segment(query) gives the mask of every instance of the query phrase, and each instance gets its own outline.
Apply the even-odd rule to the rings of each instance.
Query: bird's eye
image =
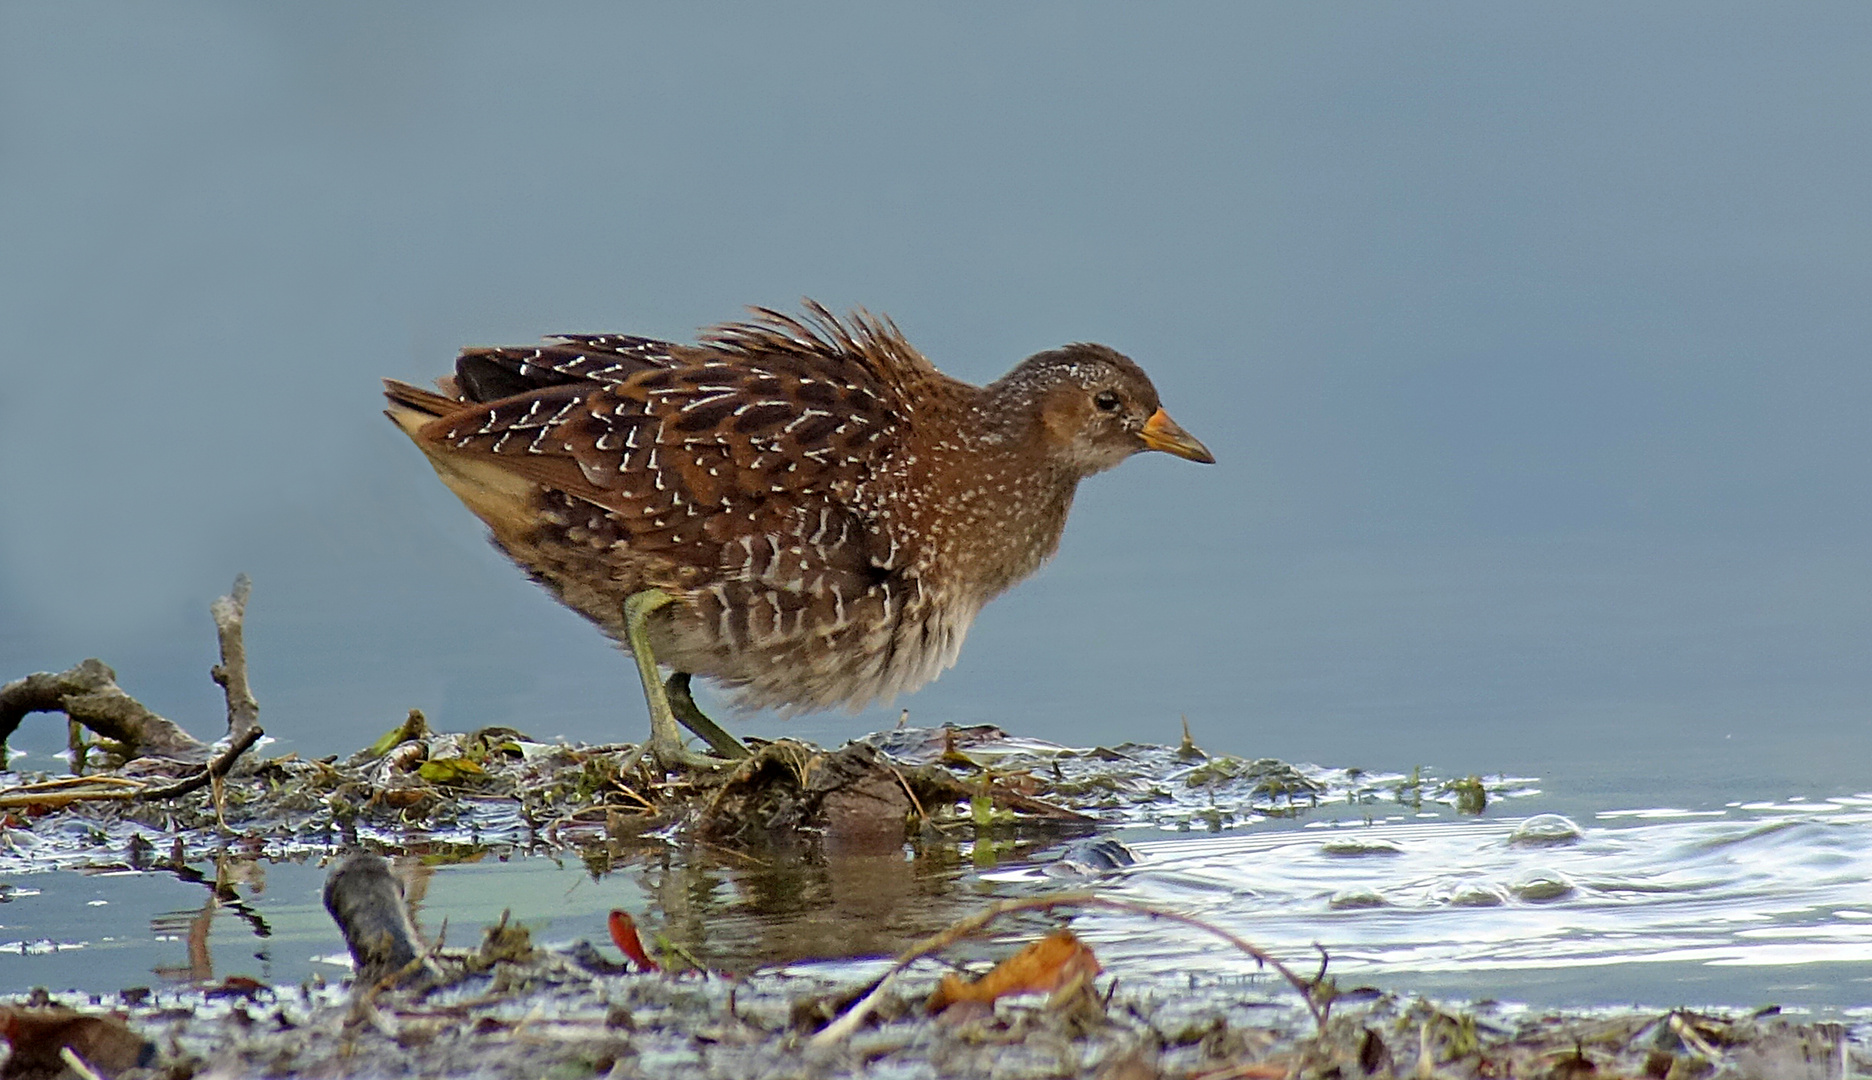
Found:
[[[1117,394],[1110,390],[1104,390],[1097,393],[1093,399],[1096,406],[1102,410],[1110,412],[1118,410],[1121,405],[1121,401]]]

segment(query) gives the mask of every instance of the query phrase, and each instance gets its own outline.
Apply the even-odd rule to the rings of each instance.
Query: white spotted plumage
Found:
[[[764,310],[757,322],[722,327],[692,347],[620,335],[562,336],[537,349],[466,351],[446,389],[455,395],[416,436],[438,454],[484,461],[534,485],[534,503],[508,520],[464,494],[515,561],[602,628],[621,636],[623,597],[654,586],[682,601],[652,618],[650,640],[660,661],[723,683],[738,705],[793,711],[864,704],[918,688],[954,663],[974,617],[988,600],[1038,567],[1054,549],[1086,462],[1052,460],[1038,412],[1057,386],[1115,379],[1154,409],[1156,393],[1136,367],[1108,349],[1027,362],[990,387],[974,387],[939,374],[888,322],[861,315],[844,323],[815,305],[804,321]],[[497,400],[472,399],[470,382],[502,394]]]

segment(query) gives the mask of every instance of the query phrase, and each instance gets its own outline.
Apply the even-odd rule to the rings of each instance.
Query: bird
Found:
[[[1056,552],[1079,482],[1148,450],[1211,465],[1213,454],[1165,413],[1153,382],[1134,361],[1104,344],[1078,343],[1037,353],[982,387],[944,375],[889,320],[860,309],[843,318],[810,299],[799,316],[756,306],[747,319],[706,329],[693,345],[619,334],[550,336],[534,347],[466,347],[434,391],[386,378],[387,413],[518,567],[632,653],[652,721],[642,752],[664,769],[717,767],[749,751],[693,705],[690,677],[714,680],[737,711],[851,709],[916,690],[955,664],[970,625],[987,602],[1031,575]],[[691,752],[677,723],[699,735],[715,753]]]

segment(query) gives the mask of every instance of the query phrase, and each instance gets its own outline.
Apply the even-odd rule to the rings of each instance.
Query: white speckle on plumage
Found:
[[[822,410],[807,408],[783,427],[782,431],[788,434],[792,433],[795,428],[815,417],[830,417],[830,413]]]

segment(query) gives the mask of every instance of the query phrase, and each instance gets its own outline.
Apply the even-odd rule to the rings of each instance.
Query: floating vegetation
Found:
[[[869,736],[866,740],[905,764],[937,764],[978,769],[1096,819],[1100,824],[1219,831],[1277,818],[1291,818],[1328,808],[1363,808],[1367,813],[1386,803],[1421,810],[1426,803],[1446,806],[1463,813],[1478,813],[1490,801],[1534,795],[1536,781],[1529,778],[1473,776],[1446,783],[1415,769],[1409,775],[1289,763],[1270,758],[1254,759],[1207,755],[1187,739],[1180,747],[1127,743],[1114,747],[1076,748],[1012,735],[993,725],[933,729],[901,728]]]

